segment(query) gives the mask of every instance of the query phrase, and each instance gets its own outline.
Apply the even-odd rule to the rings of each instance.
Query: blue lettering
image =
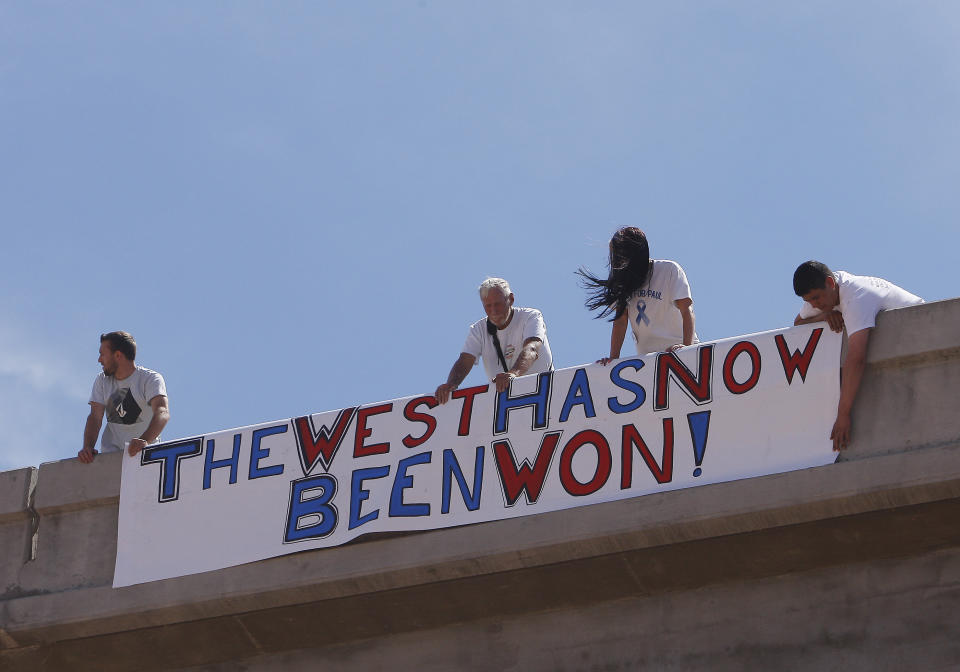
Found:
[[[336,528],[338,517],[337,507],[330,503],[337,490],[337,482],[329,473],[317,476],[309,477],[291,482],[291,493],[284,542],[293,542],[330,536]],[[313,493],[320,491],[319,496]]]
[[[642,406],[645,400],[645,389],[638,383],[623,379],[620,374],[623,369],[629,367],[638,371],[644,366],[644,362],[639,359],[629,359],[620,362],[614,366],[610,373],[610,379],[613,384],[635,395],[634,400],[626,404],[621,404],[616,397],[612,397],[608,398],[608,406],[611,411],[618,414],[630,412]]]
[[[586,418],[592,418],[596,416],[593,402],[589,385],[589,380],[585,369],[581,368],[576,371],[561,411],[559,421],[566,422],[568,418],[573,406],[580,405],[584,406],[584,413]]]
[[[288,424],[284,424],[271,427],[258,429],[253,432],[249,471],[249,480],[257,478],[282,474],[284,470],[284,464],[279,464],[260,469],[259,462],[270,455],[270,448],[261,448],[261,443],[262,439],[269,436],[286,432],[288,428]]]
[[[484,459],[484,446],[477,446],[476,450],[474,476],[473,493],[471,494],[467,487],[466,481],[453,449],[444,449],[443,454],[442,489],[442,502],[441,513],[446,514],[450,512],[450,505],[452,477],[456,478],[461,495],[468,510],[475,511],[480,507]]]
[[[379,514],[379,508],[361,517],[360,512],[363,501],[369,498],[369,491],[362,486],[364,481],[389,476],[389,466],[376,467],[354,470],[351,477],[351,491],[350,514],[348,525],[348,531],[377,518]]]
[[[230,466],[229,484],[235,484],[237,480],[237,475],[242,434],[234,434],[232,456],[226,459],[218,460],[213,460],[215,449],[215,439],[210,439],[206,441],[206,449],[203,482],[203,490],[211,488],[211,474],[213,469]]]
[[[520,408],[530,406],[534,407],[534,420],[531,429],[546,428],[547,422],[551,385],[552,372],[544,372],[538,375],[537,390],[533,393],[513,397],[509,396],[509,389],[497,394],[494,429],[494,435],[506,432],[508,427],[507,418],[508,412]]]
[[[141,465],[160,463],[161,467],[158,501],[163,502],[175,501],[179,495],[179,468],[181,460],[198,456],[202,453],[203,437],[190,439],[148,447],[141,451]]]
[[[407,517],[430,516],[430,505],[425,503],[405,504],[403,500],[403,491],[411,487],[413,483],[413,477],[406,474],[408,468],[415,465],[429,463],[432,457],[430,452],[425,452],[403,459],[399,462],[391,493],[389,511],[389,517]]]

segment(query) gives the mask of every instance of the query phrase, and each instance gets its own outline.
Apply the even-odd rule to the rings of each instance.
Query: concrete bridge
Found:
[[[0,670],[271,670],[755,670],[960,670],[960,298],[882,313],[871,340],[867,371],[854,411],[855,441],[836,465],[682,490],[541,515],[428,532],[368,538],[341,547],[306,552],[209,573],[113,589],[121,455],[105,455],[89,466],[72,459],[0,474]]]

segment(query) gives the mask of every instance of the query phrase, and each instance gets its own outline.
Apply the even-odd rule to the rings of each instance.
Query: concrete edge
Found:
[[[941,361],[945,358],[956,358],[960,352],[960,297],[908,307],[884,311],[877,315],[876,326],[871,335],[867,358],[867,364],[888,366],[933,361]]]
[[[756,478],[698,487],[539,515],[421,533],[300,553],[209,573],[149,583],[116,590],[106,586],[12,599],[0,606],[1,620],[9,638],[31,640],[30,631],[45,631],[45,637],[80,637],[242,613],[253,610],[376,592],[729,535],[949,499],[960,498],[960,444]],[[176,597],[186,592],[195,595],[197,601],[187,607]],[[806,493],[804,499],[789,495],[789,491]]]
[[[44,463],[40,466],[34,506],[41,515],[97,506],[119,502],[122,459],[122,453],[99,454],[92,464],[83,464],[76,458],[66,459],[55,462]]]
[[[37,480],[37,469],[30,467],[0,473],[0,524],[21,520],[32,516],[31,507],[31,500]]]

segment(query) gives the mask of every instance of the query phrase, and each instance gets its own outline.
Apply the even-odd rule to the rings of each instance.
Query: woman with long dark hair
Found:
[[[653,352],[670,351],[698,342],[690,288],[683,268],[674,261],[650,259],[648,242],[643,231],[635,227],[623,227],[614,234],[609,245],[609,273],[606,279],[595,276],[582,267],[577,272],[589,294],[585,305],[590,311],[599,310],[598,319],[613,313],[610,351],[609,357],[598,360],[604,364],[619,357],[629,322],[636,340],[637,354],[642,355]]]

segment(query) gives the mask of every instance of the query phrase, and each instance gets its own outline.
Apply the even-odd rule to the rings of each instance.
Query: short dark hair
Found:
[[[131,362],[135,361],[136,353],[136,343],[131,333],[120,331],[106,333],[101,335],[100,339],[101,343],[106,342],[112,351],[119,351]]]
[[[794,274],[793,279],[794,290],[797,296],[802,297],[815,289],[824,289],[826,285],[826,279],[834,274],[830,268],[821,262],[813,260],[809,260],[799,265]]]

